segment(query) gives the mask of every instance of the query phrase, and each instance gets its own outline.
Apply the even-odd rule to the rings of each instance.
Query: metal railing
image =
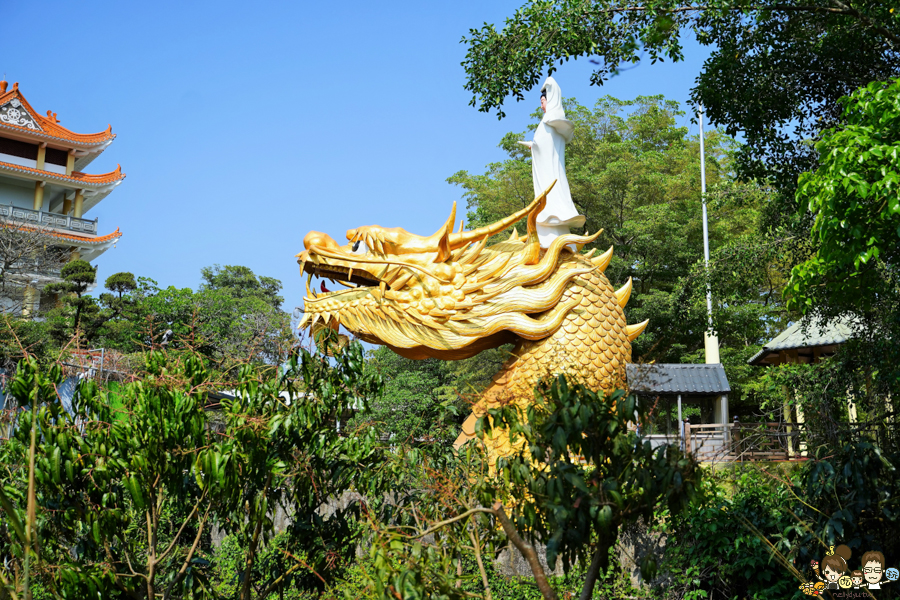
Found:
[[[700,462],[741,462],[802,460],[807,456],[806,437],[802,425],[775,422],[753,423],[741,423],[736,421],[732,423],[692,424],[686,422],[682,424],[680,433],[667,435],[661,434],[644,436],[651,444],[651,448],[669,444],[676,444]]]
[[[98,230],[98,224],[97,219],[89,220],[66,215],[24,208],[11,205],[0,205],[0,218],[19,221],[37,226],[48,227],[82,233],[96,234]]]

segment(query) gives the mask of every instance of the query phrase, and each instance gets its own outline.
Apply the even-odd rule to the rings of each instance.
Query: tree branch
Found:
[[[158,564],[163,561],[166,557],[174,548],[182,533],[187,525],[197,512],[200,504],[204,500],[206,493],[205,489],[204,492],[198,500],[191,512],[185,519],[168,547],[155,561]]]
[[[492,596],[487,576],[483,564],[480,548],[480,542],[477,534],[477,530],[474,527],[467,532],[473,544],[473,550],[475,554],[485,593],[485,600],[492,600]]]
[[[496,502],[493,507],[493,511],[499,520],[504,531],[508,538],[516,547],[527,561],[535,578],[535,581],[545,600],[558,600],[556,593],[550,586],[536,552],[531,544],[527,543],[521,538],[504,510],[502,503]]]
[[[167,590],[163,600],[168,600],[171,596],[177,584],[179,584],[184,577],[202,536],[203,531],[209,514],[210,506],[208,506],[204,515],[201,520],[199,528],[192,545],[186,555],[181,567]]]
[[[484,513],[494,515],[496,515],[495,510],[480,507],[469,510],[455,517],[439,522],[428,529],[422,532],[410,535],[402,533],[399,534],[409,538],[414,538],[423,537],[453,523],[464,519],[475,513]]]
[[[872,19],[861,13],[857,10],[844,3],[839,0],[831,0],[831,3],[838,7],[847,15],[853,16],[871,28],[900,46],[900,37],[892,33],[882,26],[875,23]]]

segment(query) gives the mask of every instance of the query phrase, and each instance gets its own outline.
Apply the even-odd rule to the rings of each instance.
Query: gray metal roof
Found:
[[[719,363],[714,364],[628,364],[626,368],[629,387],[631,391],[639,393],[670,394],[723,394],[731,391],[723,366]]]
[[[848,320],[840,319],[821,325],[815,322],[807,323],[805,332],[803,326],[803,322],[797,322],[786,329],[764,346],[762,350],[751,358],[747,363],[751,364],[760,364],[772,355],[784,350],[807,349],[819,347],[834,346],[842,344],[849,340],[853,335],[852,323]]]

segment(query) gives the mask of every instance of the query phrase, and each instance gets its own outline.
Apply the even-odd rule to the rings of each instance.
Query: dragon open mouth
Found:
[[[348,287],[378,287],[382,282],[372,276],[368,272],[358,269],[354,269],[337,265],[316,264],[308,262],[304,265],[304,273],[324,279],[328,279],[333,282],[342,284]],[[386,288],[390,289],[390,285],[386,284]]]

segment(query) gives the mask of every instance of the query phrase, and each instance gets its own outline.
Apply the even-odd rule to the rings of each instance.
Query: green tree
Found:
[[[63,305],[69,309],[64,313],[66,318],[55,320],[56,329],[54,334],[63,341],[76,336],[89,340],[92,335],[97,324],[95,318],[99,312],[99,308],[95,299],[85,295],[89,286],[96,281],[96,268],[86,261],[82,260],[74,260],[65,264],[60,271],[62,282],[49,284],[45,289],[48,293],[56,293],[63,294]]]
[[[240,541],[239,598],[247,599],[293,588],[317,590],[336,578],[352,558],[361,530],[355,525],[364,495],[379,499],[390,489],[382,468],[384,449],[374,428],[351,432],[337,427],[337,420],[379,393],[380,377],[365,371],[361,345],[353,343],[331,359],[299,351],[275,377],[274,368],[242,367],[234,400],[225,404],[225,428],[215,429],[208,419],[209,391],[218,389],[201,357],[149,352],[143,379],[101,391],[91,380],[78,384],[71,413],[64,409],[55,392],[64,377],[58,365],[43,369],[31,356],[22,361],[8,389],[11,398],[32,411],[19,413],[15,436],[0,448],[4,462],[0,484],[0,508],[5,516],[0,535],[0,597],[26,598],[30,581],[40,580],[62,598],[151,598],[208,597],[212,594],[208,532],[214,521]],[[274,511],[280,504],[291,517],[290,527],[274,542]],[[326,512],[321,507],[337,500],[342,505]]]
[[[575,125],[576,135],[566,150],[567,174],[574,202],[586,219],[585,231],[604,230],[592,247],[604,252],[611,244],[615,251],[605,275],[617,286],[633,277],[633,292],[626,309],[630,322],[650,319],[650,328],[634,343],[634,360],[673,362],[689,360],[703,348],[703,332],[707,327],[705,296],[707,281],[713,286],[715,325],[723,347],[738,348],[738,352],[722,353],[728,368],[743,368],[743,363],[782,324],[785,314],[780,292],[790,263],[785,261],[784,250],[764,235],[763,212],[772,197],[771,188],[738,179],[734,169],[736,142],[715,129],[705,134],[713,276],[708,280],[702,263],[702,237],[699,160],[699,139],[688,135],[688,130],[677,122],[686,116],[676,103],[657,95],[626,101],[604,96],[591,110],[571,99],[565,100],[566,115]],[[459,171],[448,180],[463,187],[472,227],[492,221],[526,205],[533,197],[530,158],[515,142],[527,135],[510,133],[500,143],[510,158],[490,165],[482,176]]]
[[[156,281],[141,277],[136,279],[129,273],[116,274],[108,280],[107,288],[116,293],[101,295],[100,302],[104,308],[102,326],[98,327],[95,343],[126,352],[137,352],[159,344],[168,330],[172,331],[169,349],[189,347],[200,352],[212,361],[218,371],[227,371],[245,361],[272,364],[286,359],[292,341],[289,316],[280,309],[282,299],[278,294],[282,285],[277,279],[256,275],[246,266],[215,266],[202,269],[202,283],[197,291],[171,286],[162,289]]]
[[[459,435],[459,425],[468,413],[469,401],[483,391],[509,354],[509,347],[486,350],[475,357],[460,361],[444,361],[436,359],[414,360],[401,357],[386,347],[380,347],[368,353],[366,369],[384,379],[384,392],[369,402],[366,410],[357,412],[349,422],[351,427],[373,422],[383,436],[390,437],[394,443],[432,442],[449,443]]]
[[[535,550],[535,543],[546,543],[547,559],[552,569],[560,559],[567,572],[577,563],[587,566],[580,598],[591,598],[598,577],[602,576],[622,525],[644,518],[649,521],[656,510],[666,506],[674,515],[681,512],[696,493],[700,475],[695,463],[672,445],[653,450],[628,424],[644,419],[650,409],[620,391],[609,395],[595,393],[580,385],[569,385],[563,376],[538,386],[535,403],[525,411],[512,405],[490,410],[475,426],[479,442],[487,442],[494,427],[509,430],[514,449],[511,455],[497,459],[493,473],[485,460],[478,459],[480,444],[473,441],[461,450],[471,458],[461,464],[472,484],[468,486],[454,478],[453,460],[440,465],[421,453],[412,455],[437,483],[432,505],[421,511],[415,506],[408,522],[375,524],[377,535],[371,554],[374,570],[369,576],[372,588],[383,598],[464,597],[464,592],[453,585],[459,573],[452,568],[462,554],[473,552],[478,563],[493,547],[498,528],[509,542],[517,547],[530,566],[544,598],[557,598]],[[492,597],[483,564],[480,569],[486,599]],[[641,567],[648,576],[656,567],[650,558]],[[435,544],[425,544],[424,535],[435,534]]]
[[[747,141],[739,154],[738,167],[745,178],[772,177],[781,189],[794,190],[797,174],[809,170],[816,156],[804,141],[840,121],[838,99],[864,84],[899,74],[900,17],[890,4],[871,0],[850,3],[837,0],[739,2],[726,0],[694,4],[671,0],[650,0],[636,3],[623,0],[579,0],[563,2],[536,0],[526,3],[499,28],[489,24],[469,32],[464,66],[467,76],[466,89],[473,94],[471,104],[483,111],[496,110],[502,118],[502,104],[509,95],[524,100],[523,92],[539,83],[544,68],[551,72],[569,58],[592,57],[597,66],[591,80],[595,85],[642,61],[683,60],[683,38],[689,36],[712,49],[692,91],[693,103],[704,106],[711,119],[732,135],[741,132]]]
[[[329,358],[300,350],[277,378],[258,376],[249,365],[241,368],[240,381],[234,400],[226,402],[225,443],[209,461],[220,461],[227,474],[227,491],[219,497],[217,513],[224,527],[240,544],[241,563],[237,569],[240,583],[238,598],[267,598],[270,593],[296,587],[318,589],[334,580],[352,559],[359,531],[353,525],[361,508],[358,501],[345,502],[342,508],[322,512],[321,507],[337,501],[350,491],[374,498],[388,490],[378,472],[384,460],[380,438],[374,427],[349,432],[337,422],[342,416],[365,405],[368,398],[378,398],[382,384],[378,374],[366,370],[361,345],[355,342]],[[272,515],[279,505],[287,510],[292,521],[280,539],[279,550],[270,548],[265,568],[259,562],[275,531]]]
[[[217,290],[226,291],[233,297],[238,299],[253,298],[259,298],[269,303],[276,309],[280,308],[284,298],[279,295],[282,285],[279,280],[269,277],[255,275],[249,267],[227,265],[223,267],[219,265],[201,268],[202,283],[200,290]]]
[[[874,307],[885,294],[896,295],[900,290],[896,270],[900,260],[900,79],[870,83],[843,100],[843,125],[825,132],[815,147],[820,157],[818,169],[800,176],[797,201],[815,216],[812,232],[817,244],[816,254],[793,269],[786,294],[794,306],[805,312],[820,306],[829,306],[833,310],[867,311]]]

